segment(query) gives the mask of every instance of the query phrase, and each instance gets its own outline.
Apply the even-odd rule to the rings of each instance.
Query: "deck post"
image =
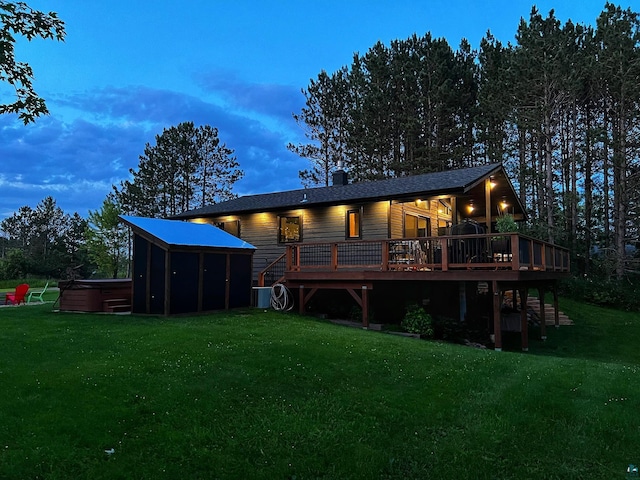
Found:
[[[331,246],[331,269],[335,271],[338,269],[338,244],[336,243],[332,243]]]
[[[519,240],[519,234],[510,234],[511,248],[511,254],[512,270],[520,270],[520,263]]]
[[[304,292],[304,285],[299,285],[299,312],[300,314],[304,314],[305,301]]]
[[[441,267],[443,272],[448,270],[448,240],[449,239],[445,238],[440,241],[441,247]]]
[[[286,245],[286,255],[285,264],[286,271],[291,271],[292,269],[292,248],[290,245]]]
[[[484,183],[485,197],[485,211],[486,229],[486,233],[488,234],[492,233],[492,219],[491,190],[492,189],[491,182],[492,184],[491,178],[486,178]]]
[[[546,316],[545,305],[544,300],[545,292],[543,287],[539,287],[538,290],[539,301],[540,317],[539,315],[540,320],[540,324],[541,340],[547,340],[546,329]]]
[[[558,296],[557,285],[555,282],[553,287],[554,309],[554,320],[555,328],[559,328],[560,325],[559,320],[559,305]]]
[[[501,325],[500,298],[500,291],[498,285],[498,281],[492,281],[493,303],[493,311],[494,333],[494,347],[495,351],[502,351]]]
[[[382,263],[381,267],[382,271],[388,271],[389,269],[389,241],[385,239],[382,243]]]
[[[521,288],[519,291],[520,300],[520,304],[521,312],[520,310],[521,320],[521,336],[522,352],[528,352],[528,325],[527,308],[527,304],[528,288]]]
[[[368,289],[366,285],[362,285],[362,306],[361,304],[362,309],[362,325],[364,329],[369,329],[369,320],[368,303],[369,305],[368,298]]]

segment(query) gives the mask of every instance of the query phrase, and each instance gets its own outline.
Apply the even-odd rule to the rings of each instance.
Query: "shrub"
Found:
[[[426,313],[422,307],[416,304],[411,304],[406,309],[406,313],[401,323],[402,328],[407,332],[421,335],[429,338],[433,337],[434,332],[432,322],[432,316]]]
[[[467,336],[465,330],[464,325],[457,319],[444,316],[435,316],[433,320],[434,330],[436,338],[439,338],[443,340],[456,342],[459,341]]]
[[[584,277],[578,277],[576,276],[562,281],[559,286],[559,292],[563,295],[582,302],[629,311],[640,311],[640,288],[636,280],[635,283],[628,280],[620,280],[600,278]]]

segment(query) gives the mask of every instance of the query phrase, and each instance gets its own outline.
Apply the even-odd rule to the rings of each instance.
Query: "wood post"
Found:
[[[528,350],[528,325],[527,308],[527,304],[528,288],[523,288],[519,290],[520,300],[520,304],[521,312],[520,310],[521,322],[521,337],[522,351],[527,352]]]
[[[494,338],[494,345],[495,351],[502,351],[501,325],[501,317],[500,292],[497,281],[492,281],[493,305]]]
[[[545,292],[543,287],[538,287],[539,302],[540,314],[539,319],[540,317],[540,331],[542,340],[547,340],[546,329],[546,318],[545,305],[544,300]]]
[[[299,312],[300,314],[304,314],[305,301],[304,290],[304,285],[299,285]]]
[[[330,249],[331,247],[331,269],[335,271],[336,270],[338,269],[338,244],[336,243],[332,243]]]
[[[369,325],[368,293],[368,289],[366,285],[362,285],[362,303],[361,307],[362,309],[362,322],[363,328],[368,329]]]
[[[554,307],[554,319],[555,327],[559,329],[559,305],[557,288],[557,284],[555,282],[553,287]]]

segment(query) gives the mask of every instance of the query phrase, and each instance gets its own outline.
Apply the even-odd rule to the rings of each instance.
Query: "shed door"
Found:
[[[230,256],[230,266],[231,276],[230,281],[229,308],[245,307],[250,306],[251,302],[252,270],[252,255],[235,254]]]
[[[170,293],[170,314],[185,313],[192,313],[198,311],[199,280],[199,253],[171,252]]]
[[[204,254],[203,289],[203,311],[225,309],[226,275],[226,253],[218,253],[214,254]]]

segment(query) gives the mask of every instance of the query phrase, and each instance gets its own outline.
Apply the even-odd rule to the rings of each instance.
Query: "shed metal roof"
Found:
[[[246,249],[255,249],[256,247],[212,225],[188,222],[179,220],[170,220],[122,215],[118,217],[135,229],[145,232],[170,246],[208,247]]]
[[[464,192],[476,185],[479,180],[502,169],[502,164],[496,163],[482,166],[411,176],[393,178],[376,181],[362,182],[345,185],[301,189],[272,193],[245,196],[181,213],[173,218],[192,218],[220,214],[229,214],[276,210],[287,208],[298,208],[304,206],[334,204],[379,199],[377,200],[393,199],[418,195]]]

